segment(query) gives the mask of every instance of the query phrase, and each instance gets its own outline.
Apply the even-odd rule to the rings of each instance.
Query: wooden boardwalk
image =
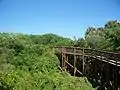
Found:
[[[55,53],[59,53],[61,57],[60,56],[61,62],[61,66],[62,70],[68,71],[70,73],[75,76],[86,76],[91,83],[92,83],[94,87],[99,86],[100,86],[99,90],[120,90],[120,58],[120,53],[108,52],[96,50],[88,49],[83,49],[79,47],[54,47]]]

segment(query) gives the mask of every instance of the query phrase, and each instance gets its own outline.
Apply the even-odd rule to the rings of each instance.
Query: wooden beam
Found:
[[[62,58],[62,70],[64,67],[64,55],[63,51],[64,53],[63,49],[64,49],[62,46],[62,52],[61,50]]]
[[[68,55],[66,55],[65,65],[65,71],[66,71],[68,64],[67,66],[66,62],[68,62]]]
[[[74,47],[74,77],[76,74],[76,54],[75,56],[76,49]]]
[[[116,60],[115,73],[115,90],[117,90],[118,84],[118,72],[117,74],[118,68],[117,66],[118,62],[117,64],[118,58],[116,56]]]
[[[84,50],[83,48],[82,54],[83,66],[83,75],[84,73],[84,68],[85,70],[84,64],[85,66],[84,55]]]
[[[79,74],[83,76],[83,73],[81,72],[76,68],[76,70]],[[74,69],[74,66],[69,63],[66,61],[67,64]]]

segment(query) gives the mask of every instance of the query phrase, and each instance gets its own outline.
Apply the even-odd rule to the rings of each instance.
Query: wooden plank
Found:
[[[111,64],[115,66],[116,66],[115,60],[109,60],[109,64]],[[100,57],[97,57],[97,58],[93,56],[90,56],[98,60],[101,60]],[[107,60],[103,58],[102,57],[102,61],[107,63]],[[117,66],[120,67],[120,62],[117,62]]]

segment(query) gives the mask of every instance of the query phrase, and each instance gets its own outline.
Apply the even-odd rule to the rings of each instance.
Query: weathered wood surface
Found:
[[[82,56],[84,54],[84,57],[92,57],[97,59],[95,60],[102,60],[104,62],[119,66],[120,66],[120,53],[108,52],[96,50],[88,49],[83,49],[79,47],[55,47],[55,51],[56,49],[59,53],[63,52],[62,53],[73,55],[77,55]],[[74,51],[75,49],[75,53]],[[84,53],[83,52],[84,50]]]
[[[62,58],[62,64],[61,68],[66,71],[70,71],[71,75],[72,74],[72,72],[75,77],[78,72],[80,75],[81,76],[86,76],[91,81],[93,81],[98,84],[99,87],[100,85],[100,89],[98,90],[120,90],[120,59],[120,53],[109,52],[97,50],[88,49],[84,49],[79,47],[54,47],[55,52],[61,54]]]

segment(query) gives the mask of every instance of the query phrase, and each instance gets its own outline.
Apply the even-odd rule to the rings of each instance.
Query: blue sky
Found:
[[[89,26],[94,26],[98,27],[99,26],[103,26],[107,21],[112,20],[120,20],[120,0],[0,0],[0,32],[15,32],[31,34],[35,34],[54,33],[62,36],[71,37],[83,37],[86,30]]]

